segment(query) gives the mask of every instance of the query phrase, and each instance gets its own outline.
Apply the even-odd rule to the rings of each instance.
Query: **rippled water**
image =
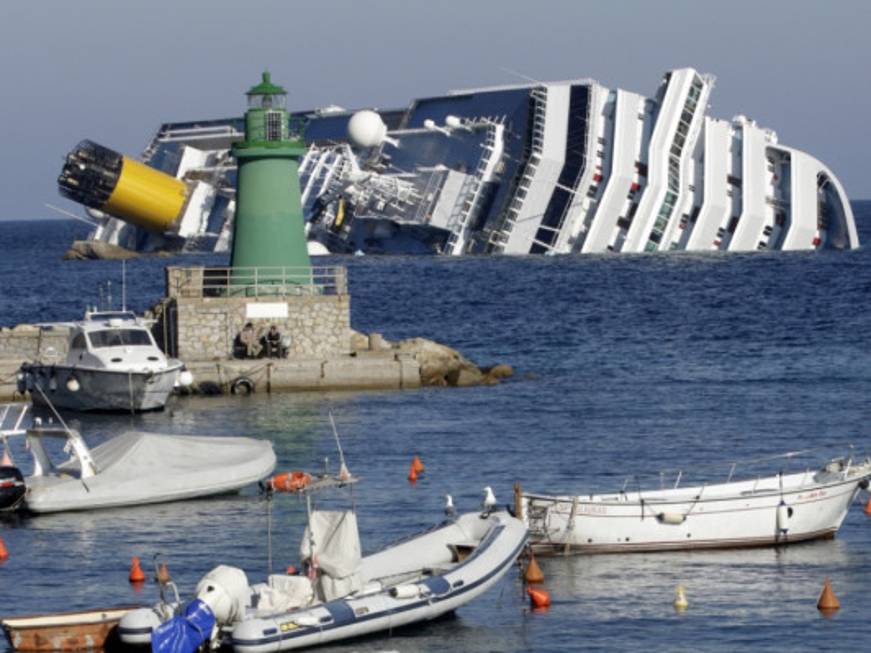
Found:
[[[335,454],[327,413],[333,411],[352,470],[365,478],[356,493],[364,548],[370,549],[440,519],[444,493],[452,492],[460,510],[476,508],[483,485],[492,485],[501,501],[509,501],[514,480],[535,491],[566,492],[619,487],[628,475],[851,442],[869,447],[871,371],[871,253],[864,249],[845,253],[444,259],[359,257],[334,260],[350,267],[354,327],[392,338],[426,335],[457,347],[479,363],[509,362],[519,374],[507,384],[484,388],[178,399],[162,414],[84,417],[77,424],[94,442],[129,427],[173,432],[248,435],[273,439],[282,468],[314,467]],[[871,522],[856,505],[835,540],[781,549],[582,557],[540,560],[554,604],[546,613],[529,613],[517,575],[512,572],[492,590],[448,619],[326,651],[469,651],[682,650],[848,650],[868,646],[867,579],[871,573]],[[0,521],[10,558],[0,568],[0,615],[154,600],[153,585],[135,594],[126,581],[130,556],[163,555],[181,586],[191,591],[199,576],[221,561],[242,566],[254,582],[267,571],[266,509],[252,488],[239,496],[143,508]],[[58,257],[79,226],[69,223],[0,223],[0,323],[74,318],[97,299],[97,284],[112,278],[117,299],[121,265],[113,262],[61,262]],[[160,298],[164,259],[141,259],[128,264],[130,303],[139,311]],[[289,498],[276,506],[275,565],[294,562],[302,525],[302,507]],[[814,606],[825,576],[830,576],[843,608],[832,620],[822,619]],[[417,452],[427,465],[427,474],[412,488],[405,479],[411,458]],[[854,204],[863,241],[871,239],[871,202]],[[670,605],[676,584],[685,584],[691,608],[678,616]],[[195,257],[183,261],[222,263],[219,257]]]

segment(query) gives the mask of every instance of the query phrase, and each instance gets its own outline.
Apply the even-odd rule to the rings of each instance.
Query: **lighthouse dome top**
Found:
[[[250,88],[247,92],[248,104],[249,108],[285,108],[287,92],[283,87],[271,83],[271,77],[268,71],[262,72],[262,79],[260,83]]]

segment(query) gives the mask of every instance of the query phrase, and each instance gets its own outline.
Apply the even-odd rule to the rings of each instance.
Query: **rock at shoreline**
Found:
[[[79,240],[73,242],[71,246],[64,255],[64,260],[89,260],[94,259],[117,260],[136,258],[140,254],[119,246],[107,243],[96,241],[85,241]]]
[[[351,338],[352,348],[356,351],[395,351],[413,356],[420,366],[421,384],[427,386],[446,386],[463,387],[498,384],[501,380],[513,376],[513,368],[509,365],[501,364],[485,368],[478,367],[453,348],[425,338],[413,338],[396,342],[388,341],[379,334],[375,333],[367,335],[354,331]]]

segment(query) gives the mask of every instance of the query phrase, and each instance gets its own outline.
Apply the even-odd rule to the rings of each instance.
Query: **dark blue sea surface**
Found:
[[[139,416],[76,417],[73,421],[94,443],[127,428],[183,433],[243,435],[273,439],[281,469],[317,468],[325,457],[337,458],[327,412],[333,411],[351,469],[365,479],[355,491],[364,549],[370,550],[441,519],[444,493],[452,493],[460,510],[475,510],[486,484],[506,503],[515,480],[531,491],[567,493],[619,488],[627,477],[702,465],[743,459],[849,443],[871,449],[871,249],[847,252],[490,258],[335,257],[326,260],[349,267],[354,328],[396,339],[421,335],[453,345],[480,364],[508,362],[518,370],[514,379],[495,387],[404,391],[174,399],[167,411]],[[480,599],[458,610],[455,617],[324,651],[568,651],[587,650],[708,651],[860,650],[868,647],[871,522],[857,501],[835,540],[776,549],[578,557],[540,560],[554,604],[546,613],[531,613],[515,571]],[[266,509],[253,487],[238,496],[149,507],[4,520],[0,530],[11,556],[0,568],[0,616],[155,600],[153,584],[136,593],[126,581],[130,556],[164,556],[181,589],[191,592],[199,577],[219,562],[242,566],[253,583],[262,579],[267,567]],[[121,263],[60,261],[67,244],[87,229],[71,222],[0,222],[0,324],[75,319],[99,299],[98,286],[111,279],[116,307],[120,296]],[[225,264],[226,257],[198,256],[177,259],[143,258],[127,263],[128,305],[141,311],[161,298],[165,264]],[[284,498],[275,505],[275,568],[296,562],[304,517],[298,501]],[[815,605],[825,577],[830,577],[843,608],[831,619],[821,618]],[[855,202],[861,241],[871,243],[871,202]],[[422,456],[428,470],[414,487],[405,479],[413,454]],[[685,585],[690,607],[677,615],[671,605],[676,584]]]

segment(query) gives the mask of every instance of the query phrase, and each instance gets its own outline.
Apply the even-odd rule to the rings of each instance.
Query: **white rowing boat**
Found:
[[[663,481],[658,488],[627,490],[628,483],[619,491],[610,493],[560,496],[523,492],[517,486],[515,500],[518,511],[529,528],[532,549],[541,553],[607,553],[763,546],[834,537],[859,489],[867,489],[871,472],[871,458],[856,459],[850,455],[832,459],[821,466],[735,480],[736,465],[732,465],[726,482],[683,485],[684,473],[678,472],[673,483],[667,486]],[[792,462],[801,451],[776,458],[783,463]]]

